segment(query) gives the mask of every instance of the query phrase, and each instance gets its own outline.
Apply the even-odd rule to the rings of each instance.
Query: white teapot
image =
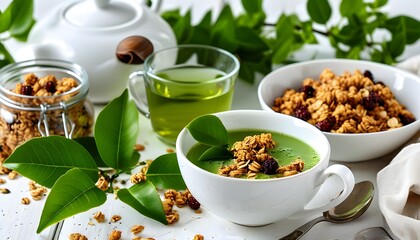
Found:
[[[93,103],[105,103],[121,94],[126,87],[130,73],[134,71],[138,71],[145,58],[151,53],[160,49],[176,45],[176,38],[170,26],[154,11],[145,5],[134,0],[73,0],[65,1],[48,15],[41,19],[32,29],[26,45],[17,52],[14,58],[18,61],[33,59],[61,59],[77,63],[86,69],[88,73],[90,90],[88,96]],[[156,6],[160,5],[159,0]]]

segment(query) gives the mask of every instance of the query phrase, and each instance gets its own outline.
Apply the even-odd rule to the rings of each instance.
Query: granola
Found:
[[[257,173],[263,172],[269,174],[279,173],[283,176],[288,176],[296,174],[303,171],[304,167],[304,163],[301,159],[297,159],[289,165],[285,166],[278,166],[277,162],[270,154],[267,150],[274,148],[276,144],[272,137],[271,133],[261,133],[260,135],[246,136],[244,140],[235,142],[229,150],[233,153],[234,163],[220,168],[218,174],[229,177],[240,177],[245,176],[248,178],[252,179],[257,177]]]
[[[320,75],[318,80],[310,78],[304,79],[300,90],[288,89],[279,97],[275,99],[272,109],[277,112],[297,117],[306,121],[318,127],[323,131],[335,133],[367,133],[383,131],[401,127],[415,121],[414,115],[396,100],[390,88],[378,81],[374,81],[373,76],[369,71],[362,72],[358,69],[352,74],[349,72],[345,72],[341,75],[337,75],[329,69],[325,69]]]
[[[108,240],[120,240],[121,238],[121,231],[117,230],[112,230],[112,231],[109,236]]]
[[[76,95],[77,91],[71,91],[78,86],[78,82],[72,78],[67,78],[57,79],[51,75],[39,77],[32,73],[24,75],[24,82],[16,84],[15,88],[10,90],[15,95],[5,96],[17,105],[21,105],[35,107],[39,107],[43,104],[51,105],[60,103]],[[41,115],[40,111],[27,110],[6,106],[2,106],[2,115],[0,119],[0,165],[14,150],[18,146],[32,138],[42,136],[37,126]],[[92,132],[93,120],[93,116],[89,109],[87,109],[84,100],[71,106],[67,110],[67,116],[74,124],[73,137],[87,136]],[[49,135],[64,135],[64,131],[62,121],[62,110],[48,110]]]
[[[88,240],[88,238],[86,236],[79,233],[72,233],[71,235],[70,233],[69,240]]]
[[[137,234],[142,232],[143,231],[145,227],[142,225],[134,225],[130,230],[133,234]]]

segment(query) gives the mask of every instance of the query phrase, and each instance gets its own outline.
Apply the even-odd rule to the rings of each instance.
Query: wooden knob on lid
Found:
[[[122,62],[128,64],[142,64],[147,57],[152,53],[154,49],[151,41],[144,37],[140,36],[131,36],[122,40],[118,45],[116,51],[116,57]]]

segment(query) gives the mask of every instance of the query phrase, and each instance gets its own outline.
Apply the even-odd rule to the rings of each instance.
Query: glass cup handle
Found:
[[[137,71],[130,74],[128,83],[129,85],[129,93],[130,93],[135,104],[138,109],[145,117],[150,118],[150,114],[148,105],[147,100],[146,91],[144,81],[144,72],[142,71]]]

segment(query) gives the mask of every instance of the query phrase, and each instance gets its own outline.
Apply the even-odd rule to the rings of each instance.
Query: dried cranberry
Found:
[[[192,196],[188,198],[187,201],[188,206],[192,209],[195,210],[199,209],[201,205],[193,196]]]
[[[378,105],[384,105],[384,101],[378,94],[374,92],[370,92],[369,96],[362,99],[362,104],[365,108],[367,110],[372,110]]]
[[[403,125],[407,125],[415,121],[415,117],[414,119],[413,117],[401,114],[399,114],[398,117],[399,117],[401,122]]]
[[[47,83],[46,81],[45,88],[48,92],[53,93],[56,91],[56,84],[52,81],[48,81]]]
[[[315,126],[322,131],[326,132],[330,132],[333,128],[336,123],[336,120],[334,116],[330,116],[325,119],[321,121],[317,122]]]
[[[297,106],[297,107],[294,112],[294,116],[305,121],[311,118],[311,115],[308,110],[306,106],[302,105],[301,105]]]
[[[315,95],[315,89],[311,86],[302,86],[299,90],[299,92],[304,92],[305,96],[305,99],[308,98],[314,97]]]
[[[262,165],[262,169],[263,173],[271,175],[276,173],[277,170],[279,166],[278,162],[274,159],[268,159],[264,161],[263,161]]]
[[[26,95],[31,96],[33,93],[33,88],[31,86],[27,85],[23,85],[21,89],[21,93],[22,95]]]
[[[374,81],[374,78],[372,73],[368,70],[364,71],[364,75],[363,73],[364,77],[366,77],[368,78],[372,81]]]

